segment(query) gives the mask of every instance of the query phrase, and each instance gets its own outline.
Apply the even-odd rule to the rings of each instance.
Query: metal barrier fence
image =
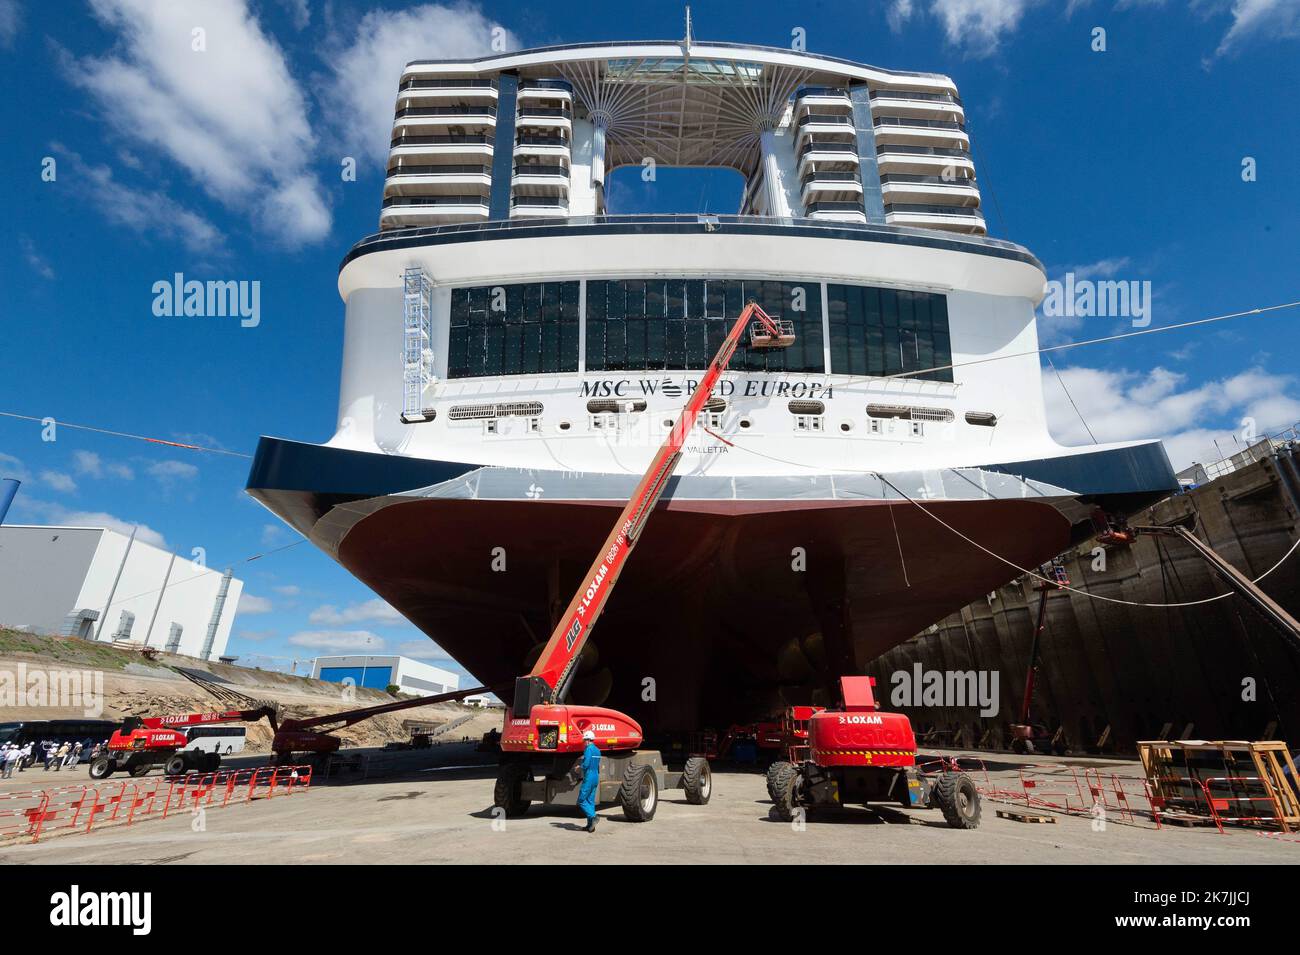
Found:
[[[40,790],[13,792],[0,795],[0,838],[28,838],[35,844],[43,834],[62,832],[89,832],[97,825],[130,825],[140,819],[226,806],[234,802],[248,802],[309,789],[312,779],[312,767],[304,765],[222,770],[168,777],[141,778]]]
[[[997,785],[982,758],[976,755],[964,754],[956,756],[937,756],[918,762],[919,771],[928,774],[950,771],[963,772],[972,777],[978,791],[985,799],[1078,816],[1097,816],[1099,809],[1104,817],[1131,825],[1140,825],[1148,821],[1161,829],[1161,821],[1147,780],[1143,777],[1109,773],[1093,767],[1083,768],[1060,764],[1030,764],[1017,767],[1013,789]]]

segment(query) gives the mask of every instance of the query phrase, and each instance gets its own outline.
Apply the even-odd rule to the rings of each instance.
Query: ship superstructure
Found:
[[[909,636],[1086,535],[1096,510],[1121,514],[1165,495],[1175,481],[1158,441],[1062,448],[1047,433],[1034,311],[1045,281],[1041,265],[1025,248],[986,236],[961,100],[949,77],[886,70],[806,53],[690,41],[590,44],[408,66],[401,77],[379,230],[347,253],[338,277],[347,315],[337,433],[321,446],[264,437],[249,480],[250,492],[357,575],[487,684],[508,682],[527,667],[731,322],[749,300],[796,329],[795,345],[778,352],[739,353],[694,432],[656,521],[629,567],[574,686],[575,701],[616,705],[652,728],[689,729],[809,699]],[[682,166],[729,166],[745,176],[742,204],[735,214],[616,215],[607,208],[614,169]],[[619,641],[627,630],[658,638]]]

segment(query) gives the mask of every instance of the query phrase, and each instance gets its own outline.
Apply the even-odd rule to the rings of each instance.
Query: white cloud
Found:
[[[83,450],[78,450],[73,453],[74,467],[77,473],[96,478],[102,477],[103,472],[102,460],[97,453]]]
[[[892,32],[899,33],[915,13],[914,0],[892,0],[886,14],[886,20]]]
[[[287,9],[295,28],[299,30],[305,29],[310,24],[311,12],[307,0],[280,0],[280,5]]]
[[[334,133],[343,149],[376,162],[387,162],[394,110],[402,70],[408,62],[419,59],[466,59],[491,54],[494,29],[503,30],[473,5],[427,4],[398,11],[373,10],[365,14],[347,39],[335,37],[332,45],[339,47],[328,56],[334,75],[325,96],[326,114],[332,117]],[[519,45],[507,31],[501,35],[508,50]]]
[[[272,588],[278,593],[284,596],[298,596],[301,592],[300,588],[296,585],[280,585]]]
[[[1300,36],[1300,0],[1233,0],[1231,11],[1233,22],[1215,52],[1215,56],[1225,56],[1235,54],[1243,45],[1256,38],[1294,38]]]
[[[21,10],[17,0],[0,0],[0,46],[7,48],[12,47],[21,26]]]
[[[322,605],[309,614],[309,623],[326,626],[344,626],[365,623],[384,625],[404,624],[404,619],[393,607],[378,598],[348,606],[340,610],[335,605]]]
[[[43,470],[40,475],[41,482],[46,486],[56,491],[64,493],[71,493],[77,491],[77,485],[73,478],[68,474],[51,470]]]
[[[240,597],[237,610],[239,614],[248,615],[253,615],[269,613],[273,611],[273,603],[268,599],[244,592]]]
[[[329,232],[330,214],[319,181],[306,167],[316,144],[305,99],[290,72],[282,50],[263,30],[245,0],[205,3],[194,0],[91,0],[92,10],[101,23],[117,32],[120,44],[107,56],[81,58],[65,66],[70,79],[103,105],[104,118],[132,143],[157,148],[187,171],[201,187],[221,203],[252,216],[264,230],[292,246],[319,240]],[[195,50],[194,30],[202,30],[203,50]]]
[[[284,526],[280,524],[268,523],[263,525],[261,536],[261,541],[263,546],[270,546],[276,544],[286,536],[286,530]]]
[[[241,629],[234,635],[236,640],[244,640],[252,642],[260,642],[276,637],[276,631],[272,630],[247,630]]]
[[[1090,263],[1071,266],[1064,271],[1074,272],[1076,279],[1111,278],[1131,266],[1131,261],[1130,257],[1114,257],[1100,260]]]
[[[224,250],[224,237],[208,220],[184,207],[161,191],[134,188],[117,181],[110,166],[89,164],[77,154],[56,143],[51,147],[71,170],[71,179],[80,195],[96,205],[109,221],[156,240],[181,242],[190,251],[217,255]]]
[[[371,632],[362,630],[342,631],[321,631],[301,631],[290,636],[287,642],[292,645],[321,650],[378,652],[384,648],[384,639]]]
[[[56,505],[48,509],[52,522],[66,526],[105,527],[129,537],[134,529],[137,540],[168,550],[164,536],[147,525],[134,523],[105,512],[78,511],[63,509]]]
[[[1060,368],[1060,377],[1079,410],[1077,414],[1055,376],[1047,372],[1043,377],[1048,423],[1054,438],[1066,445],[1090,444],[1088,428],[1100,443],[1159,437],[1164,441],[1174,467],[1179,470],[1197,461],[1211,461],[1240,449],[1240,443],[1252,443],[1246,432],[1262,435],[1300,422],[1300,399],[1295,398],[1296,378],[1252,368],[1220,380],[1210,380],[1188,389],[1184,374],[1158,367],[1145,374],[1127,369]]]
[[[1026,10],[1034,0],[932,0],[931,11],[942,23],[947,41],[974,56],[988,56],[996,53],[1004,36],[1015,32]]]
[[[0,452],[0,478],[12,478],[24,482],[31,480],[31,473],[20,459],[12,455]]]
[[[24,235],[19,238],[20,249],[27,264],[36,274],[45,279],[52,279],[56,276],[53,269],[36,248],[35,244],[31,238]]]
[[[105,461],[96,453],[84,450],[75,450],[73,454],[73,466],[77,474],[97,479],[102,478],[106,475],[126,480],[134,480],[134,471],[130,466],[124,463],[112,461]]]
[[[452,657],[436,643],[428,640],[411,640],[400,643],[394,650],[396,654],[414,659],[452,661]]]
[[[150,464],[146,469],[147,473],[164,485],[169,485],[177,482],[194,480],[198,475],[200,470],[195,465],[172,459],[167,459]]]

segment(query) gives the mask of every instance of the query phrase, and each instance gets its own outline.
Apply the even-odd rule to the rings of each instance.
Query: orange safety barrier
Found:
[[[1020,767],[1018,771],[1020,786],[1020,796],[1027,807],[1047,808],[1069,813],[1085,813],[1091,811],[1092,805],[1087,798],[1077,772],[1073,767],[1057,765],[1031,764]]]
[[[1145,777],[1126,776],[1115,773],[1103,773],[1099,768],[1085,768],[1083,772],[1083,781],[1093,806],[1101,806],[1108,812],[1117,814],[1122,821],[1131,823],[1136,821],[1135,811],[1148,815],[1160,825],[1155,813],[1149,784]],[[1141,809],[1144,801],[1147,809]]]
[[[312,779],[312,767],[305,765],[222,770],[171,777],[139,778],[46,790],[22,791],[0,795],[0,837],[31,837],[31,842],[38,842],[42,834],[66,830],[89,833],[96,825],[133,824],[137,819],[155,816],[165,819],[171,813],[251,801],[308,789]]]

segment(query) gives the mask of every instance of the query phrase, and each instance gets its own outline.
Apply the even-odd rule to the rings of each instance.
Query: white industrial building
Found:
[[[384,690],[396,684],[400,692],[424,696],[453,692],[459,688],[459,674],[402,656],[318,656],[313,663],[312,678],[339,683],[350,680],[353,686]]]
[[[202,659],[215,659],[225,651],[244,584],[229,573],[213,570],[119,532],[101,527],[0,525],[0,624],[41,633],[52,633],[108,642],[125,641]]]

